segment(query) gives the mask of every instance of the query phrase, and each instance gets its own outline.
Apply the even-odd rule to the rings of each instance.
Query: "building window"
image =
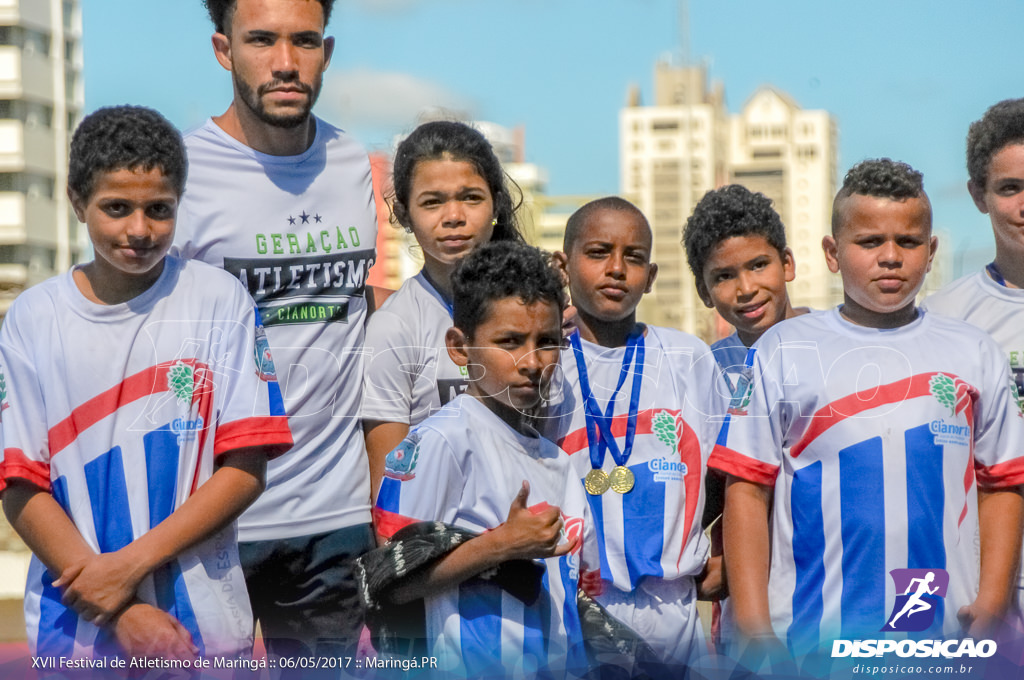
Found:
[[[55,182],[53,177],[29,173],[0,173],[0,192],[16,192],[25,194],[31,198],[44,198],[50,200],[54,200]]]
[[[17,120],[25,123],[27,127],[38,127],[51,128],[53,120],[53,108],[43,104],[21,100],[0,100],[0,119],[9,120]]]
[[[46,33],[18,26],[0,26],[0,45],[7,45],[21,48],[25,54],[31,55],[48,56],[50,52],[50,36]]]
[[[659,131],[674,131],[679,129],[679,120],[666,120],[654,120],[651,125],[652,130]]]

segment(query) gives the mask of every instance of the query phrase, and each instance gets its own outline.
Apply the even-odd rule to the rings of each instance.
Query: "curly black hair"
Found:
[[[227,35],[231,23],[232,15],[236,5],[237,0],[203,0],[203,4],[207,9],[215,28],[216,32]],[[318,0],[322,6],[324,18],[324,27],[328,24],[331,12],[334,4],[334,0]]]
[[[463,123],[454,121],[432,121],[420,125],[398,145],[393,163],[393,218],[408,231],[412,232],[412,223],[408,211],[414,171],[418,162],[446,159],[471,163],[487,184],[492,198],[496,223],[490,240],[524,242],[515,214],[522,202],[513,200],[509,187],[515,183],[507,177],[490,143],[481,132]]]
[[[831,224],[833,237],[837,232],[842,219],[841,202],[853,195],[871,196],[899,201],[923,197],[926,203],[930,204],[923,185],[923,174],[906,163],[886,158],[863,160],[852,167],[846,175],[842,186],[834,199]]]
[[[1008,99],[991,106],[980,120],[974,122],[970,125],[967,137],[967,148],[966,155],[968,172],[971,182],[981,189],[986,187],[989,171],[989,166],[994,155],[1008,145],[1024,144],[1024,99]]]
[[[187,173],[187,158],[181,135],[175,127],[157,111],[145,107],[125,105],[101,108],[85,117],[73,134],[69,154],[68,186],[81,200],[88,201],[94,189],[97,175],[124,169],[150,171],[157,167],[170,182],[179,197],[183,194]]]
[[[695,207],[684,228],[682,243],[686,251],[688,264],[694,276],[699,292],[704,290],[703,275],[704,267],[714,248],[728,238],[760,235],[779,252],[780,258],[785,259],[786,241],[785,229],[780,217],[773,207],[771,199],[759,192],[753,192],[741,185],[732,184],[707,192]]]
[[[640,209],[632,203],[618,196],[608,196],[590,202],[580,207],[568,218],[563,238],[563,252],[569,254],[588,220],[598,211],[603,210],[626,212],[636,215],[648,229],[648,238],[650,238],[650,226],[646,217]]]
[[[560,315],[566,304],[561,278],[552,264],[550,256],[535,247],[512,241],[492,241],[475,250],[458,263],[451,277],[453,292],[453,324],[471,338],[489,312],[490,303],[507,298],[515,298],[529,305],[541,300],[557,305]]]

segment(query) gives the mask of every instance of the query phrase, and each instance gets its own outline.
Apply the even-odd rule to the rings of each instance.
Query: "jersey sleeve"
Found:
[[[423,368],[416,355],[415,347],[410,346],[406,323],[399,317],[386,309],[374,312],[367,325],[364,346],[372,352],[364,374],[362,416],[366,420],[404,423],[411,423],[412,395],[415,378]]]
[[[3,457],[0,463],[0,493],[5,489],[9,479],[21,479],[47,491],[51,490],[49,445],[42,390],[39,377],[28,349],[32,344],[32,338],[25,338],[19,331],[32,328],[31,324],[20,324],[19,307],[17,302],[11,309],[0,333],[0,442],[3,446]]]
[[[762,485],[773,485],[780,469],[783,451],[782,412],[784,406],[779,388],[782,382],[779,366],[781,358],[778,344],[758,344],[747,355],[744,370],[740,375],[727,407],[726,415],[708,463],[712,467],[733,476]]]
[[[219,358],[219,365],[215,367],[214,385],[219,394],[214,450],[217,456],[236,449],[256,447],[263,450],[271,459],[285,452],[293,445],[271,351],[258,310],[239,285],[236,297],[236,322],[225,325],[222,340],[224,344],[215,355]]]
[[[430,428],[416,428],[386,457],[384,475],[373,514],[377,532],[387,539],[400,529],[417,521],[438,521],[451,524],[455,521],[459,503],[466,480],[462,469],[449,442],[438,432]]]
[[[984,361],[982,392],[976,403],[975,421],[975,470],[979,487],[993,489],[1002,488],[1024,484],[1024,416],[1021,399],[1005,355],[994,342],[982,344],[980,354]]]

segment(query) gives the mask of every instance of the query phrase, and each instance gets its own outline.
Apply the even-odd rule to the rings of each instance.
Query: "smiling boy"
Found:
[[[924,301],[928,310],[962,319],[986,331],[999,343],[1010,362],[1018,398],[1024,393],[1024,252],[1024,98],[1001,101],[989,108],[981,119],[971,124],[967,138],[967,168],[970,177],[967,188],[978,210],[989,216],[996,244],[995,258],[985,269],[953,282]],[[1018,582],[1018,611],[1024,611],[1024,588]]]
[[[859,163],[848,174],[833,206],[833,233],[822,242],[829,268],[843,277],[844,303],[838,309],[797,317],[766,332],[753,351],[754,378],[746,408],[734,409],[709,464],[729,474],[724,520],[725,557],[737,629],[743,638],[769,644],[782,641],[796,656],[829,649],[831,640],[886,637],[883,629],[898,610],[901,580],[908,569],[949,577],[943,600],[912,622],[900,618],[891,629],[924,636],[992,635],[1008,608],[1020,544],[1023,503],[1017,486],[1024,481],[1024,422],[1009,387],[1005,360],[990,338],[967,324],[921,311],[914,303],[938,243],[931,233],[931,208],[919,174],[905,164],[884,159]]]
[[[68,193],[77,217],[87,224],[96,259],[24,292],[13,304],[0,335],[8,398],[1,425],[5,447],[0,476],[4,512],[33,553],[24,603],[29,645],[36,657],[146,656],[171,658],[247,656],[252,646],[252,628],[237,550],[234,520],[262,491],[267,460],[292,446],[272,363],[252,301],[234,278],[209,266],[168,256],[185,179],[185,152],[178,132],[159,113],[139,107],[114,107],[93,112],[74,132],[69,160]]]
[[[734,184],[707,192],[694,209],[685,227],[683,241],[700,298],[707,307],[714,307],[722,318],[736,329],[733,334],[714,343],[711,348],[734,388],[745,362],[747,350],[767,330],[780,321],[808,312],[808,308],[794,308],[790,303],[786,284],[795,278],[795,264],[792,251],[787,247],[784,225],[767,197]]]
[[[565,300],[558,275],[538,249],[506,241],[486,244],[464,259],[453,274],[454,324],[446,338],[450,358],[469,370],[469,390],[418,425],[386,459],[384,477],[374,511],[377,530],[383,541],[414,521],[433,520],[479,533],[402,587],[396,599],[402,601],[425,597],[427,641],[441,668],[452,677],[559,677],[579,674],[586,666],[575,596],[582,568],[582,538],[589,522],[583,491],[558,447],[535,432],[527,416],[540,402],[561,348],[561,315]],[[477,576],[515,559],[540,560],[545,570],[538,597],[528,602]]]

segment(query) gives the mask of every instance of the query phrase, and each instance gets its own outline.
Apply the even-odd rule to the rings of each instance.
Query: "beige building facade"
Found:
[[[70,136],[81,116],[84,105],[82,74],[81,19],[78,0],[0,0],[0,316],[21,290],[68,268],[79,256],[84,246],[84,237],[66,199],[67,152]]]
[[[794,304],[826,309],[841,300],[839,280],[827,272],[819,243],[828,230],[831,202],[836,187],[837,137],[835,122],[826,111],[804,111],[787,95],[771,87],[758,88],[738,114],[728,114],[722,84],[709,84],[705,66],[678,67],[661,61],[655,67],[654,106],[643,106],[635,92],[620,114],[620,188],[622,195],[634,201],[650,219],[654,235],[653,255],[660,271],[652,294],[644,298],[640,316],[652,323],[681,329],[712,341],[732,331],[700,301],[681,244],[682,230],[695,205],[709,189],[736,182],[771,197],[787,228],[787,239],[797,259],[798,277],[790,291]]]

